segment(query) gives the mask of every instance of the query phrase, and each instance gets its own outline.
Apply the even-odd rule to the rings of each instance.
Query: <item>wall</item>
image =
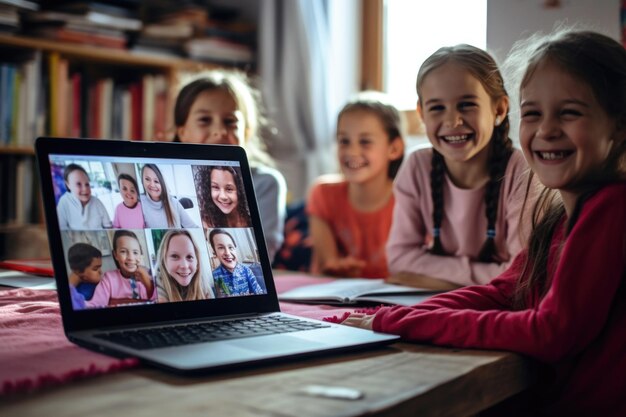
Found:
[[[537,31],[550,32],[557,22],[565,22],[569,24],[583,24],[584,28],[594,30],[605,34],[621,42],[620,11],[620,0],[557,0],[561,7],[555,8],[547,8],[543,5],[549,0],[488,0],[487,13],[487,50],[494,55],[499,63],[503,62],[514,43]],[[510,135],[517,143],[519,118],[517,108],[517,103],[512,103],[511,113],[510,111],[511,127]],[[508,93],[514,93],[515,86],[507,85]]]
[[[620,41],[620,0],[560,0],[561,7],[549,9],[544,7],[545,0],[488,0],[487,33],[487,49],[497,57],[501,63],[515,41],[530,33],[540,30],[546,32],[550,31],[556,22],[563,21],[570,23],[581,23],[594,30],[599,31]]]

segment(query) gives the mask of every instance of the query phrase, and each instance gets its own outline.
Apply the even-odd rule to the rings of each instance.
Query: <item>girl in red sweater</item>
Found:
[[[568,416],[626,416],[626,212],[626,50],[618,42],[598,33],[583,31],[562,31],[547,37],[536,37],[517,45],[512,55],[512,61],[526,63],[520,90],[520,143],[529,166],[546,188],[537,202],[533,214],[533,230],[526,248],[516,258],[510,268],[487,285],[471,286],[434,297],[414,307],[383,307],[373,315],[353,314],[343,323],[400,335],[409,340],[466,348],[507,350],[530,356],[545,364],[548,371],[542,382],[542,394],[533,405],[533,414]]]

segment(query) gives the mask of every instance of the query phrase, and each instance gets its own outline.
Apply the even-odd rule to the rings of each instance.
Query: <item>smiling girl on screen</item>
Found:
[[[199,204],[204,228],[225,227],[251,227],[252,223],[248,207],[240,168],[229,166],[194,166],[193,169]],[[211,195],[207,195],[208,189]]]
[[[194,228],[198,227],[187,213],[181,203],[175,197],[170,196],[162,174],[159,168],[154,164],[145,164],[141,170],[142,182],[146,193],[141,195],[141,201],[146,227],[151,228]]]
[[[213,291],[210,286],[203,265],[199,247],[189,231],[183,230],[170,230],[163,236],[158,253],[159,265],[157,275],[157,284],[158,302],[190,301],[215,298]]]
[[[143,251],[137,235],[131,230],[116,230],[112,237],[113,256],[117,269],[105,273],[95,290],[92,299],[86,302],[86,307],[102,307],[156,301],[156,293],[152,279],[149,272],[141,263]]]
[[[116,206],[113,224],[113,228],[141,229],[145,227],[145,223],[139,199],[138,186],[134,177],[128,174],[123,173],[118,176],[118,181],[119,191],[123,201]]]

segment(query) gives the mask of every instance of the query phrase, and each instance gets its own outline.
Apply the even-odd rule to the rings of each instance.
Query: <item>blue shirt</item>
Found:
[[[96,284],[90,283],[80,282],[76,287],[76,289],[78,293],[83,295],[85,300],[90,300],[93,296],[96,286]]]
[[[255,276],[248,267],[238,263],[232,272],[228,271],[222,264],[212,271],[217,295],[219,297],[254,294],[260,294],[264,293]]]

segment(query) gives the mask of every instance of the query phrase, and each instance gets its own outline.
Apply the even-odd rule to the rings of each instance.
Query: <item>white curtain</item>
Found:
[[[329,100],[330,76],[331,71],[329,0],[263,0],[259,18],[259,70],[262,91],[268,114],[278,129],[277,137],[270,142],[270,151],[287,180],[291,201],[298,201],[305,198],[308,187],[312,180],[319,175],[336,170],[336,164],[332,147],[334,143],[335,111]]]

